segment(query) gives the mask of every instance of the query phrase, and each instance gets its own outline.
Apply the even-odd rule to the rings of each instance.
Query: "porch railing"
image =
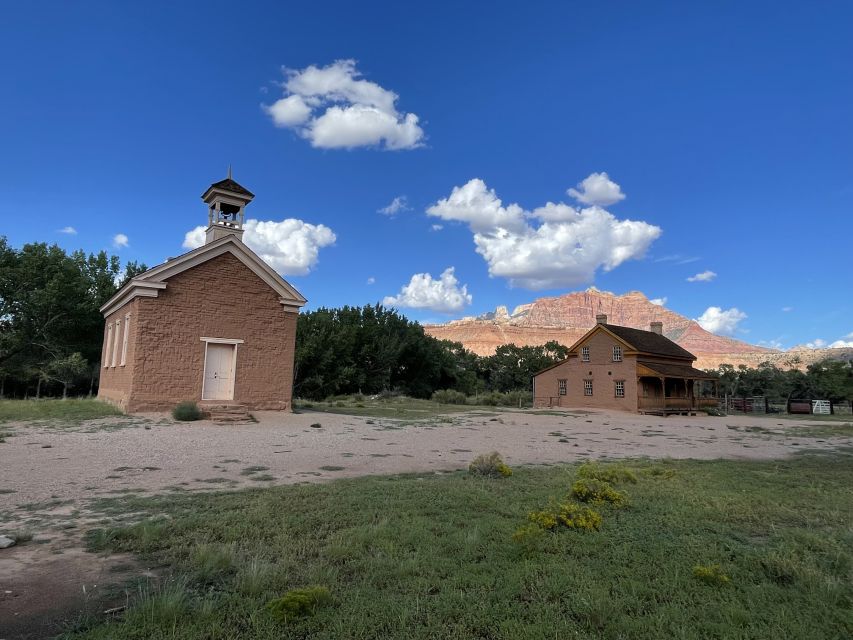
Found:
[[[668,397],[654,396],[646,397],[640,396],[638,399],[638,409],[661,410],[699,410],[709,408],[716,408],[719,402],[718,399],[710,397],[700,397],[696,398],[688,397]]]

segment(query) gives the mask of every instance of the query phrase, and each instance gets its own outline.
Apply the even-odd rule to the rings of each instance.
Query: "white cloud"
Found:
[[[376,211],[389,216],[393,216],[402,211],[406,211],[410,210],[406,196],[398,196],[393,199],[390,204]]]
[[[396,108],[397,94],[361,77],[354,60],[338,60],[323,68],[312,65],[301,70],[283,68],[286,79],[283,85],[284,97],[270,105],[261,105],[277,127],[292,128],[316,148],[347,148],[374,146],[392,150],[411,149],[421,145],[425,134],[415,113],[399,113]]]
[[[371,277],[368,277],[366,283],[368,285],[373,285],[376,281],[375,277]]]
[[[78,233],[76,229],[72,226],[67,226],[60,229],[59,228],[58,233],[66,234],[71,235],[75,235]]]
[[[667,301],[667,297],[664,296],[664,297],[652,299],[649,301],[653,304],[659,306],[663,306],[665,305]]]
[[[738,327],[739,323],[748,317],[747,314],[734,307],[726,310],[716,306],[712,306],[707,308],[703,314],[695,320],[704,328],[712,333],[723,335],[732,335]]]
[[[686,264],[698,261],[701,258],[697,256],[686,256],[679,254],[675,254],[671,255],[668,255],[657,258],[653,261],[656,263],[667,262],[673,262],[677,264]]]
[[[790,306],[786,306],[781,308],[782,311],[787,313],[793,311],[794,307]]]
[[[122,233],[119,233],[114,236],[112,241],[114,247],[118,249],[130,246],[129,245],[129,240],[128,236]]]
[[[472,303],[472,297],[467,291],[467,284],[459,288],[457,279],[454,274],[454,267],[449,267],[441,275],[439,279],[433,279],[430,273],[414,274],[408,284],[403,286],[397,296],[386,296],[383,301],[384,305],[390,306],[432,310],[437,312],[448,313],[457,312]]]
[[[844,340],[836,340],[829,345],[829,348],[853,348],[853,340],[848,341]]]
[[[573,188],[567,189],[567,194],[584,204],[606,206],[613,204],[625,199],[626,195],[622,193],[619,185],[610,179],[606,172],[591,174],[577,185],[578,189]]]
[[[245,222],[243,241],[277,272],[283,275],[305,275],[318,263],[319,249],[333,244],[337,237],[331,229],[322,224],[314,225],[298,219],[289,218],[281,221],[260,221],[252,218]],[[185,234],[184,247],[190,250],[205,244],[205,227],[199,226]]]
[[[434,232],[441,231],[444,227],[443,225],[439,224],[435,224],[431,225],[430,230]]]
[[[714,271],[707,270],[687,278],[687,282],[709,282],[715,279],[717,275]]]
[[[811,342],[806,343],[805,346],[810,349],[821,349],[827,347],[827,342],[824,340],[819,338]]]
[[[784,351],[785,349],[781,341],[774,339],[765,341],[763,340],[757,342],[758,345],[781,351]]]
[[[508,278],[511,285],[532,289],[540,289],[581,284],[593,281],[596,269],[611,270],[630,259],[643,257],[650,244],[661,235],[661,228],[639,221],[619,220],[599,206],[576,209],[563,203],[547,203],[531,212],[514,203],[505,206],[495,193],[480,179],[475,178],[462,186],[454,187],[450,195],[426,209],[430,216],[467,223],[473,233],[476,250],[487,262],[490,276]]]

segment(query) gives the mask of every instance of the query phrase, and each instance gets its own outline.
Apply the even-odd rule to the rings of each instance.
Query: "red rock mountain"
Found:
[[[533,303],[518,306],[510,315],[505,307],[498,307],[495,312],[476,317],[468,317],[440,325],[424,325],[425,332],[437,338],[460,342],[468,349],[480,355],[491,355],[498,346],[512,343],[520,346],[541,344],[553,340],[569,346],[594,325],[596,314],[607,314],[609,323],[648,330],[650,321],[662,321],[664,335],[697,356],[697,367],[702,368],[716,368],[722,363],[753,366],[768,360],[782,367],[795,355],[800,358],[802,366],[828,356],[827,351],[850,351],[853,355],[853,350],[802,350],[783,352],[753,345],[706,331],[697,322],[649,301],[644,294],[636,291],[618,295],[591,288],[585,291],[569,293],[561,296],[536,299]]]

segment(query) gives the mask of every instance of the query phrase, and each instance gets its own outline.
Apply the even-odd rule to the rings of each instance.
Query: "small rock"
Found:
[[[5,535],[0,535],[0,549],[8,548],[15,545],[17,541],[13,538]]]

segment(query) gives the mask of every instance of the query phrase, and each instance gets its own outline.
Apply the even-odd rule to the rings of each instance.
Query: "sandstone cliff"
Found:
[[[537,345],[553,340],[569,346],[594,325],[596,314],[607,314],[609,323],[648,330],[650,322],[661,321],[665,335],[698,357],[695,365],[701,368],[715,368],[724,363],[753,367],[767,360],[785,368],[798,357],[800,368],[829,356],[853,360],[853,349],[796,349],[784,352],[757,346],[708,332],[693,320],[650,302],[643,293],[634,291],[620,296],[591,288],[585,291],[569,293],[561,296],[536,299],[533,303],[517,306],[510,315],[505,306],[478,317],[468,317],[441,325],[425,325],[425,332],[438,338],[461,342],[468,349],[480,355],[490,355],[502,344]]]

